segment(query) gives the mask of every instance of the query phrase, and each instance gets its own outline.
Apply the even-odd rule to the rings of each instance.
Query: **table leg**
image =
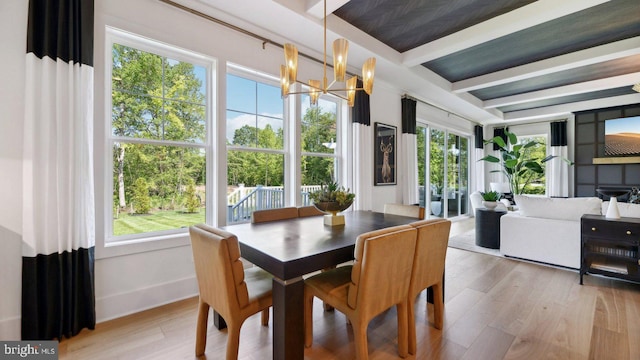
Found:
[[[214,310],[213,313],[213,318],[214,326],[219,330],[225,329],[227,326],[225,321],[223,317],[221,316]]]
[[[284,281],[277,278],[273,278],[273,360],[302,360],[304,357],[304,329],[304,282],[301,276],[297,278]]]

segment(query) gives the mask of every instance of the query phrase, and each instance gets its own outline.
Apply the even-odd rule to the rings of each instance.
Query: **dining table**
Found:
[[[265,270],[273,275],[273,326],[273,359],[299,360],[304,358],[304,322],[303,318],[304,304],[303,298],[304,288],[303,276],[320,270],[329,268],[353,260],[356,238],[363,233],[388,227],[415,222],[415,218],[369,211],[348,211],[341,214],[345,216],[345,224],[337,226],[324,225],[323,216],[302,217],[261,223],[242,223],[225,226],[223,229],[236,235],[239,241],[242,258]],[[214,313],[214,320],[224,326],[223,320]]]

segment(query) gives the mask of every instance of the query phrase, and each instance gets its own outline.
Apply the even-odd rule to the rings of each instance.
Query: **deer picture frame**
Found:
[[[397,149],[396,144],[397,140],[396,131],[396,127],[394,126],[376,122],[374,126],[374,186],[385,185],[396,185],[396,167]]]

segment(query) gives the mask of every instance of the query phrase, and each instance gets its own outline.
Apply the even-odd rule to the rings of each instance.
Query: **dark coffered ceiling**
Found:
[[[640,75],[633,80],[620,80],[623,75],[640,73],[640,55],[635,55],[640,44],[640,0],[614,0],[605,2],[546,21],[425,61],[420,64],[450,82],[455,93],[467,92],[500,111],[508,118],[510,113],[593,100],[612,98],[637,94],[630,87],[635,82],[640,82]],[[455,0],[422,1],[418,0],[350,0],[333,13],[337,16],[397,51],[403,53],[443,38],[534,3],[526,0]],[[526,12],[522,12],[521,22],[527,20]],[[574,84],[584,84],[579,90]],[[510,98],[515,95],[521,95],[518,99]],[[621,50],[632,49],[626,54]],[[505,72],[512,71],[514,76]]]
[[[631,90],[632,84],[640,82],[640,0],[326,0],[328,40],[343,36],[350,41],[349,58],[350,71],[357,73],[364,59],[373,55],[377,58],[376,81],[385,82],[415,97],[481,123],[515,122],[557,117],[584,110],[640,103],[640,94]],[[317,58],[322,56],[323,0],[175,0],[233,24],[267,36],[281,43],[294,42]]]
[[[535,1],[533,0],[506,0],[502,1],[470,0],[438,0],[434,1],[414,0],[384,0],[380,1],[358,0],[351,0],[333,13],[339,17],[399,52],[403,52],[438,39],[508,12]]]

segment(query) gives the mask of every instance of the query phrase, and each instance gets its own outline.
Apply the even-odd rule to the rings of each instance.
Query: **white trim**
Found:
[[[95,247],[97,259],[187,245],[189,241],[186,229],[177,229],[148,233],[132,234],[121,236],[113,236],[113,216],[111,211],[113,199],[113,182],[112,171],[113,167],[112,146],[114,142],[123,141],[130,143],[136,143],[153,145],[191,147],[205,149],[205,160],[207,164],[206,187],[205,194],[208,204],[215,204],[211,201],[211,196],[215,197],[217,193],[213,187],[213,173],[208,165],[213,157],[210,153],[214,152],[211,129],[215,128],[216,90],[212,83],[216,78],[215,71],[218,61],[211,57],[207,56],[143,36],[135,34],[109,26],[105,26],[104,61],[104,107],[103,138],[103,153],[98,155],[104,159],[104,167],[104,187],[98,197],[103,199],[96,204],[105,209],[103,217],[97,221],[102,221],[104,225],[102,234],[97,234]],[[160,141],[153,139],[121,138],[112,136],[111,120],[112,100],[112,49],[115,43],[173,59],[204,67],[207,73],[207,77],[205,121],[205,138],[203,143],[191,143],[175,141]],[[205,209],[205,218],[208,222],[218,210],[213,205]]]

